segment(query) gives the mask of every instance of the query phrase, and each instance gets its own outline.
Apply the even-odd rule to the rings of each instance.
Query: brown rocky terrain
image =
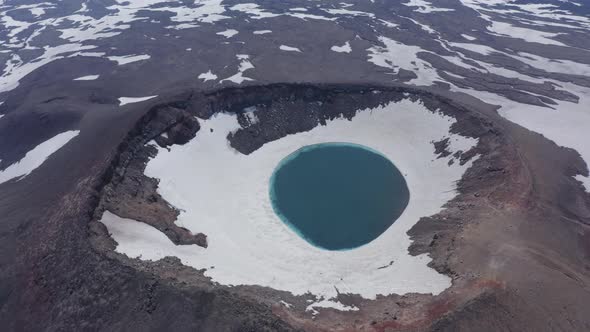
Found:
[[[29,0],[6,0],[0,3],[0,175],[23,160],[33,149],[61,132],[77,130],[80,134],[50,156],[26,176],[0,181],[0,325],[3,331],[557,331],[590,331],[590,196],[576,176],[588,176],[588,118],[584,108],[590,97],[590,6],[584,1],[511,1],[449,0],[427,1],[355,1],[325,0],[318,2],[255,0],[147,1],[71,0],[48,3]],[[451,164],[475,161],[457,184],[458,195],[438,214],[423,218],[410,230],[412,255],[429,254],[431,267],[452,278],[452,285],[439,295],[415,294],[380,296],[371,301],[354,294],[340,293],[338,301],[360,309],[346,312],[322,307],[315,315],[306,310],[312,295],[297,296],[262,286],[221,286],[173,256],[154,262],[132,259],[115,251],[116,244],[99,220],[104,210],[154,226],[177,245],[208,246],[207,233],[193,233],[175,223],[179,211],[158,194],[158,181],[144,174],[146,162],[156,154],[156,148],[188,143],[201,128],[199,122],[218,112],[236,113],[241,128],[228,136],[228,144],[247,156],[268,142],[311,129],[341,115],[353,121],[356,110],[408,98],[456,119],[451,132],[478,139],[476,148],[452,154]],[[433,157],[449,157],[448,141],[432,142]],[[259,122],[251,122],[244,110],[255,105]],[[121,99],[148,97],[144,102],[124,104]],[[283,51],[281,45],[298,48],[301,52]]]

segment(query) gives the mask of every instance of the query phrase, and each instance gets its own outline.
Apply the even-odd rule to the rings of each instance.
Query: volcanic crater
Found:
[[[513,136],[525,137],[540,150],[551,150],[561,154],[571,153],[499,117],[493,107],[468,98],[458,101],[428,92],[406,87],[335,85],[276,84],[202,92],[190,92],[153,107],[127,137],[113,163],[112,173],[101,192],[91,225],[93,246],[99,253],[117,260],[159,283],[193,291],[199,290],[206,293],[258,304],[267,317],[277,316],[290,326],[319,331],[353,326],[353,330],[419,330],[431,325],[444,326],[459,316],[477,317],[478,313],[467,309],[479,303],[506,307],[514,297],[514,290],[507,288],[498,276],[506,267],[486,260],[486,252],[493,249],[489,244],[496,232],[511,227],[502,222],[489,223],[490,219],[510,221],[517,217],[535,218],[542,211],[554,211],[557,207],[539,206],[530,202],[533,196],[547,197],[556,193],[548,188],[535,189],[531,179],[532,173],[545,171],[550,167],[565,176],[573,171],[560,163],[539,167],[513,140]],[[207,234],[193,232],[174,223],[180,212],[158,193],[159,180],[145,176],[145,169],[150,159],[156,156],[158,149],[189,142],[202,128],[198,122],[215,116],[219,112],[236,116],[240,128],[227,134],[227,140],[232,148],[245,155],[252,154],[265,144],[293,134],[309,131],[318,126],[329,126],[332,119],[344,118],[353,123],[359,109],[369,109],[406,99],[419,103],[431,112],[453,117],[451,133],[477,139],[477,144],[470,150],[449,152],[449,138],[430,142],[434,158],[448,158],[448,165],[472,163],[456,185],[456,194],[437,214],[422,217],[408,232],[412,240],[409,250],[411,255],[426,254],[432,259],[427,266],[452,279],[452,285],[436,295],[415,293],[378,295],[374,300],[337,290],[336,300],[342,308],[325,308],[313,293],[294,295],[287,291],[256,285],[225,285],[214,281],[206,275],[207,269],[196,269],[182,264],[178,258],[168,257],[154,261],[131,258],[114,250],[118,246],[100,220],[105,213],[142,222],[160,230],[177,246],[196,245],[207,249],[209,242]],[[562,202],[559,208],[575,212],[579,206]],[[256,107],[256,122],[244,111]],[[236,320],[242,320],[249,313],[240,311],[235,313]],[[256,321],[258,329],[267,323]],[[504,318],[506,326],[515,324]],[[583,163],[578,159],[578,164],[582,172]],[[570,183],[578,192],[583,189]],[[310,307],[309,303],[317,303],[318,307]]]

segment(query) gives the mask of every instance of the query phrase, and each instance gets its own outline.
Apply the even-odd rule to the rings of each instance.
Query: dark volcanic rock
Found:
[[[435,154],[439,156],[436,158],[443,158],[448,156],[452,154],[451,153],[448,149],[449,145],[449,138],[445,138],[441,140],[433,143],[435,150]]]
[[[97,212],[100,216],[104,210],[108,210],[121,217],[133,219],[143,222],[156,228],[165,234],[177,245],[197,244],[202,247],[207,247],[206,235],[201,233],[193,234],[188,230],[175,224],[179,211],[166,202],[157,192],[157,180],[147,177],[144,173],[147,161],[157,153],[156,147],[147,143],[154,138],[162,145],[184,144],[194,137],[200,127],[198,121],[184,110],[167,106],[154,108],[140,124],[140,135],[128,139],[125,143],[127,148],[121,155],[121,162],[115,166],[115,175],[110,184],[105,187],[103,201]],[[161,133],[167,133],[169,138],[162,138]]]

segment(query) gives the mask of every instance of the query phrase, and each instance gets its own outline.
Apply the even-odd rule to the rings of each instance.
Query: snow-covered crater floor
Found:
[[[338,292],[360,294],[363,298],[374,299],[378,294],[439,293],[451,285],[451,279],[428,267],[430,259],[427,255],[411,256],[408,251],[411,241],[406,233],[421,217],[435,214],[441,210],[444,204],[456,195],[455,184],[472,162],[448,165],[448,158],[436,159],[432,142],[450,136],[452,151],[468,151],[478,140],[448,133],[455,120],[442,114],[429,112],[421,103],[404,100],[373,109],[359,111],[352,121],[340,118],[306,132],[291,135],[266,144],[249,155],[244,155],[231,148],[227,139],[228,133],[239,128],[235,115],[221,113],[208,120],[201,120],[201,129],[193,140],[182,146],[174,146],[169,150],[160,148],[157,156],[147,164],[146,175],[160,179],[159,192],[167,201],[182,211],[176,223],[196,233],[203,232],[208,236],[209,247],[205,249],[194,245],[175,245],[162,233],[150,226],[133,220],[121,218],[107,211],[101,219],[117,243],[116,251],[146,260],[157,260],[167,256],[176,256],[186,265],[203,270],[213,281],[226,285],[262,285],[300,295],[309,292],[318,297],[318,307],[329,303],[342,310],[356,310],[333,301]],[[389,158],[405,176],[410,192],[410,201],[402,216],[382,235],[367,245],[349,251],[328,251],[312,246],[281,221],[273,211],[269,195],[269,180],[274,169],[281,159],[303,146],[334,141],[361,144],[379,151]]]

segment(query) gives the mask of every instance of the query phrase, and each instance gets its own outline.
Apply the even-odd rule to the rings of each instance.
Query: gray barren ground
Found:
[[[590,7],[582,1],[481,1],[477,0],[320,2],[207,0],[193,2],[137,1],[63,1],[56,4],[6,0],[0,3],[0,281],[0,324],[6,331],[75,330],[320,331],[580,331],[590,330],[590,182],[588,178],[590,112]],[[332,308],[308,309],[313,294],[298,295],[258,285],[226,286],[173,256],[152,262],[122,255],[100,216],[106,211],[153,226],[178,246],[195,245],[207,249],[208,235],[175,224],[180,211],[159,194],[159,180],[145,175],[146,164],[158,149],[187,144],[202,129],[200,123],[220,112],[235,114],[240,127],[226,138],[230,147],[247,156],[268,143],[321,126],[341,116],[354,122],[357,111],[407,99],[455,119],[450,133],[478,139],[475,148],[451,154],[448,140],[432,141],[432,158],[450,158],[449,164],[473,162],[456,185],[457,194],[439,213],[421,218],[409,231],[411,255],[428,254],[431,268],[451,278],[453,284],[440,294],[386,294],[370,300],[354,293],[338,293],[337,301],[358,311],[342,311]],[[26,170],[38,147],[62,132],[75,132],[79,134]],[[257,122],[246,114],[250,107],[256,107]]]

